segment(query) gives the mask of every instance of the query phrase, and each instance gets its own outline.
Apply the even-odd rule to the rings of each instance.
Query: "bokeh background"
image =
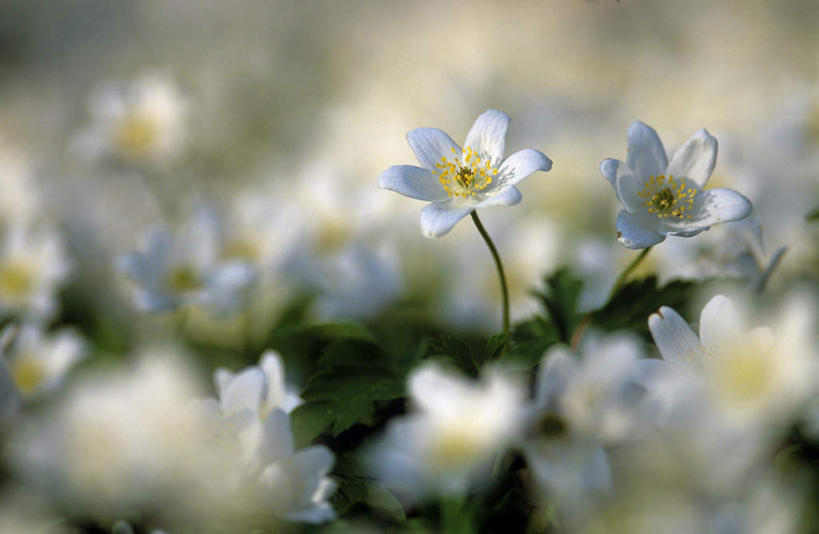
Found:
[[[525,200],[516,208],[489,208],[480,214],[504,259],[511,290],[513,321],[530,317],[538,308],[530,293],[562,265],[583,280],[582,309],[599,308],[618,273],[636,256],[614,239],[618,203],[598,167],[605,157],[625,159],[627,127],[637,119],[653,126],[670,153],[702,127],[719,139],[719,157],[709,186],[735,188],[755,204],[750,221],[720,225],[694,239],[669,238],[640,265],[640,274],[655,273],[661,278],[762,277],[774,257],[781,259],[768,284],[775,295],[819,273],[819,3],[814,0],[598,0],[442,2],[146,0],[141,2],[0,0],[0,322],[36,323],[43,332],[69,326],[75,330],[71,354],[82,343],[90,369],[160,339],[182,340],[204,381],[219,364],[235,368],[257,361],[272,325],[285,323],[296,309],[299,321],[422,322],[437,330],[477,336],[498,332],[500,294],[492,259],[474,228],[466,219],[440,240],[422,237],[417,216],[424,204],[377,188],[378,174],[392,165],[416,163],[404,134],[421,125],[441,128],[461,144],[477,115],[493,107],[511,116],[507,152],[529,147],[541,150],[555,162],[551,172],[535,174],[519,185]],[[243,268],[224,288],[207,302],[180,312],[175,305],[145,307],[128,254],[146,250],[151,232],[163,228],[176,237],[177,260],[207,255]],[[292,347],[280,347],[292,382],[303,385],[309,371]],[[173,281],[181,291],[197,282],[182,270]],[[409,333],[389,343],[414,347]],[[22,250],[27,262],[6,261]],[[696,318],[700,305],[680,313]]]
[[[781,269],[798,271],[816,263],[816,247],[804,217],[819,197],[816,167],[819,143],[819,5],[808,0],[712,2],[600,1],[536,2],[236,2],[182,1],[37,3],[6,0],[0,6],[0,125],[2,175],[25,173],[39,193],[38,216],[56,220],[64,230],[74,263],[72,284],[104,288],[90,293],[104,307],[118,303],[112,258],[136,247],[138,236],[159,223],[175,224],[200,201],[225,214],[249,209],[236,199],[252,197],[279,221],[269,231],[299,235],[281,238],[280,256],[297,254],[287,242],[295,239],[311,264],[323,266],[307,285],[325,297],[318,314],[362,316],[377,313],[379,305],[418,295],[439,318],[469,330],[495,327],[497,291],[491,264],[474,229],[462,223],[447,238],[431,241],[420,236],[417,217],[422,204],[376,188],[377,173],[394,164],[415,162],[403,135],[417,126],[437,126],[461,142],[475,117],[486,108],[500,109],[513,118],[507,146],[539,148],[556,162],[551,173],[534,175],[522,185],[524,204],[514,210],[490,209],[483,215],[509,266],[516,318],[531,310],[527,290],[559,264],[575,265],[589,276],[586,304],[593,305],[631,254],[612,240],[617,204],[597,168],[605,157],[625,158],[625,129],[636,119],[654,126],[670,152],[703,126],[720,140],[720,154],[711,185],[737,188],[753,201],[766,248],[791,247]],[[177,115],[178,143],[153,160],[145,153],[110,164],[76,149],[99,113],[99,94],[107,85],[135,86],[153,75],[176,93],[164,112]],[[703,275],[730,229],[720,228],[694,243],[670,239],[649,265],[664,277]],[[365,249],[371,260],[348,251]]]

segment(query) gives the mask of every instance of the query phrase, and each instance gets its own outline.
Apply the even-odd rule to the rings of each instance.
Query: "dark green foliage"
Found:
[[[562,268],[545,279],[546,291],[533,293],[540,299],[548,313],[557,332],[560,340],[566,343],[570,342],[572,334],[580,319],[577,310],[578,301],[583,285],[582,281],[572,275],[568,269]]]

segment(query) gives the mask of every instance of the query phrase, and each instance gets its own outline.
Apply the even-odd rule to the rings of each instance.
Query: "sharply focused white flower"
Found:
[[[102,87],[92,95],[89,104],[92,120],[90,127],[80,135],[77,141],[78,148],[88,156],[93,158],[110,157],[130,163],[164,163],[179,153],[184,146],[187,137],[186,124],[188,112],[188,102],[171,78],[159,73],[149,73],[128,83],[109,84]]]
[[[811,338],[813,314],[809,304],[798,300],[789,301],[780,317],[776,328],[762,327],[746,330],[742,316],[727,297],[718,294],[708,302],[701,312],[699,326],[699,337],[679,314],[671,308],[663,307],[649,317],[649,328],[661,354],[666,361],[690,367],[701,376],[714,401],[729,416],[741,422],[758,423],[782,422],[794,419],[794,412],[816,388],[816,354]]]
[[[628,130],[628,155],[625,163],[615,159],[605,159],[601,165],[601,173],[610,181],[623,208],[617,216],[617,239],[627,247],[634,249],[645,248],[662,242],[667,235],[690,237],[710,228],[714,224],[742,219],[750,214],[752,207],[747,198],[732,190],[722,188],[703,190],[715,166],[717,154],[717,140],[702,128],[677,150],[669,162],[664,148],[657,134],[652,128],[641,122],[634,122]]]
[[[59,386],[68,370],[85,356],[85,347],[82,338],[72,330],[64,329],[47,337],[39,326],[24,325],[16,335],[10,349],[5,351],[5,358],[11,375],[18,390],[26,397],[32,397],[51,390]]]
[[[30,318],[43,318],[53,313],[56,307],[55,294],[58,286],[68,274],[69,266],[60,236],[47,228],[34,229],[22,224],[15,224],[9,229],[0,245],[0,315],[13,314]]]
[[[453,494],[466,490],[482,473],[494,457],[519,436],[523,422],[523,389],[515,380],[498,370],[489,372],[480,383],[471,382],[462,376],[444,370],[434,364],[429,364],[415,371],[409,378],[409,392],[414,411],[410,415],[393,420],[388,428],[386,437],[376,446],[370,461],[378,477],[401,496],[410,499],[429,493]]]
[[[515,185],[536,171],[549,171],[552,165],[552,161],[538,150],[525,149],[512,154],[504,160],[505,139],[510,118],[497,110],[488,110],[479,116],[468,133],[464,148],[459,147],[445,132],[435,128],[418,128],[407,133],[407,139],[421,166],[401,165],[392,166],[379,176],[379,186],[399,193],[408,197],[430,202],[421,212],[421,230],[426,237],[440,237],[448,233],[459,220],[477,209],[493,206],[518,204],[523,198]]]

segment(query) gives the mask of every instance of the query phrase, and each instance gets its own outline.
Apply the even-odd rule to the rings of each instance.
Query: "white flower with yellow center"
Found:
[[[370,460],[373,469],[381,480],[401,496],[412,499],[428,493],[454,494],[463,491],[480,476],[482,467],[487,471],[494,457],[519,436],[523,423],[523,389],[515,380],[497,370],[490,372],[480,383],[472,382],[461,376],[444,370],[433,363],[415,371],[409,378],[409,391],[414,413],[391,422],[385,439],[376,447]]]
[[[92,95],[89,105],[92,118],[92,123],[88,130],[79,136],[77,144],[80,151],[92,158],[110,157],[130,163],[164,163],[179,154],[187,141],[188,102],[172,79],[163,74],[154,72],[144,75],[128,83],[106,84]]]
[[[539,151],[532,149],[519,150],[503,160],[506,134],[510,118],[497,110],[488,110],[478,117],[467,136],[464,148],[459,147],[445,132],[435,128],[418,128],[407,133],[407,139],[421,166],[401,165],[392,166],[379,176],[379,186],[399,193],[407,197],[432,202],[421,211],[421,232],[427,237],[440,237],[448,233],[459,220],[477,209],[493,206],[518,204],[523,198],[516,185],[535,171],[549,171],[552,165],[551,160]]]
[[[793,412],[815,389],[816,351],[811,342],[811,324],[813,317],[810,306],[798,301],[789,302],[781,316],[777,328],[758,327],[748,331],[744,329],[742,316],[727,297],[718,294],[708,302],[701,312],[699,326],[699,337],[678,313],[665,306],[649,317],[649,328],[661,354],[666,361],[687,366],[700,376],[713,399],[727,415],[740,421],[759,422],[785,421],[794,416]]]
[[[677,150],[669,162],[664,148],[656,132],[642,122],[634,122],[628,130],[628,155],[625,163],[615,159],[605,159],[601,166],[601,173],[610,181],[623,208],[617,217],[617,239],[628,248],[637,249],[646,248],[663,241],[667,235],[690,237],[710,228],[714,224],[742,219],[748,216],[752,209],[750,201],[736,191],[722,188],[703,190],[715,166],[717,154],[717,140],[702,128]]]
[[[0,315],[12,314],[29,318],[41,318],[49,316],[56,308],[55,292],[58,286],[68,274],[69,266],[60,236],[47,228],[33,229],[22,224],[15,224],[8,231],[0,244]]]
[[[85,346],[80,336],[71,330],[65,329],[48,336],[37,326],[24,325],[16,335],[10,349],[5,351],[5,358],[12,378],[18,391],[25,397],[32,397],[54,389],[59,386],[69,369],[85,356]]]

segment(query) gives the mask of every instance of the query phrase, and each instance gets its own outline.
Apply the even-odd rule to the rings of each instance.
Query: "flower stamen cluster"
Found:
[[[676,181],[672,175],[662,175],[652,175],[645,181],[643,190],[638,193],[639,197],[643,199],[642,206],[648,208],[648,212],[662,219],[670,217],[690,219],[695,196],[697,192],[696,188],[690,186],[686,187],[685,178]]]
[[[481,191],[491,184],[494,176],[498,174],[499,170],[493,167],[489,158],[482,159],[471,147],[466,147],[463,152],[462,161],[458,161],[458,156],[455,148],[450,149],[454,156],[454,161],[448,160],[445,156],[441,157],[440,163],[436,163],[438,178],[449,198],[460,198],[475,197]]]

